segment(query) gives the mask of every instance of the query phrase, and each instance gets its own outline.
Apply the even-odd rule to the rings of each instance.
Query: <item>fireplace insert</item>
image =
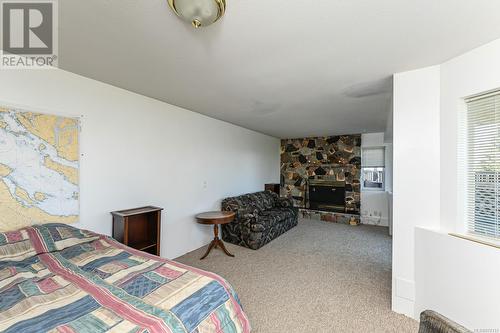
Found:
[[[346,207],[345,203],[346,197],[345,181],[325,180],[309,180],[308,185],[308,201],[307,199],[308,207],[306,208],[317,210],[337,212],[346,213]]]

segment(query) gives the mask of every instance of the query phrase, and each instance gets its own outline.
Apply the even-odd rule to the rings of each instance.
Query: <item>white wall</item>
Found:
[[[383,226],[387,227],[389,224],[389,207],[388,196],[387,192],[383,191],[361,191],[361,209],[360,207],[361,214],[361,223],[365,224]]]
[[[489,328],[500,329],[500,289],[498,281],[500,274],[500,250],[483,245],[445,235],[436,235],[431,232],[421,232],[417,241],[423,242],[418,247],[426,249],[417,256],[416,269],[417,290],[423,289],[423,293],[417,292],[416,312],[423,308],[434,308],[472,330]],[[463,196],[462,185],[464,180],[459,178],[459,170],[457,169],[458,121],[459,112],[463,110],[465,97],[500,88],[500,39],[449,61],[441,65],[441,104],[440,143],[441,157],[440,170],[441,192],[440,233],[465,232],[465,217],[463,213]]]
[[[415,226],[439,226],[440,208],[440,184],[439,180],[440,164],[440,149],[439,145],[440,131],[439,124],[440,88],[440,68],[437,66],[394,75],[393,156],[393,245],[392,310],[414,317],[415,287],[414,235]]]
[[[458,117],[464,106],[464,97],[500,88],[500,39],[437,66],[394,75],[394,231],[393,254],[393,310],[416,317],[424,309],[433,309],[472,330],[481,329],[500,329],[500,291],[498,281],[500,274],[500,250],[484,245],[450,236],[448,232],[463,232],[465,227],[462,209],[461,178],[457,167]],[[398,279],[407,279],[409,283],[402,283],[412,297],[410,285],[413,279],[414,297],[405,300],[398,285]],[[417,174],[422,174],[425,186],[416,184]]]
[[[389,208],[388,193],[386,193],[392,189],[388,186],[392,186],[392,169],[387,168],[389,155],[388,154],[392,148],[392,144],[385,143],[384,136],[384,132],[378,133],[368,133],[362,134],[362,148],[385,147],[386,151],[385,157],[386,163],[385,183],[386,187],[384,191],[379,191],[361,190],[361,205],[360,209],[361,213],[361,223],[383,226],[389,226]]]
[[[39,70],[17,71],[11,70],[0,73],[0,104],[11,106],[20,106],[29,110],[72,116],[82,115],[81,151],[84,155],[81,159],[80,176],[81,198],[81,222],[76,226],[107,234],[111,234],[111,220],[110,211],[152,204],[164,207],[162,231],[162,256],[173,258],[208,243],[212,237],[212,229],[195,223],[194,215],[202,211],[220,209],[220,200],[225,197],[263,189],[264,183],[279,182],[279,140],[149,98],[60,70]],[[202,187],[205,180],[208,188]]]
[[[426,309],[432,309],[476,332],[496,329],[500,329],[500,289],[499,276],[500,260],[499,249],[482,245],[466,240],[450,236],[446,233],[416,228],[416,294],[415,313],[417,314]]]
[[[444,229],[450,231],[458,231],[463,230],[461,216],[458,216],[459,208],[457,195],[452,195],[459,192],[457,181],[457,127],[459,110],[464,106],[464,98],[473,95],[500,88],[500,39],[471,51],[461,56],[444,63],[441,67],[441,133],[440,142],[442,155],[441,156],[441,197],[442,201],[441,214],[441,222]]]
[[[384,145],[384,141],[385,143],[384,136],[384,132],[377,132],[373,133],[366,133],[362,134],[362,140],[361,145],[362,143],[362,148],[379,147],[385,146]]]

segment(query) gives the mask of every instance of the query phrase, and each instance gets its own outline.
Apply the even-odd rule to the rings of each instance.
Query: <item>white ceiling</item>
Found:
[[[381,131],[385,129],[391,94],[391,73],[399,72],[440,63],[463,52],[500,37],[500,1],[494,0],[228,0],[226,16],[213,26],[197,30],[179,20],[171,11],[166,0],[60,0],[60,67],[64,69],[260,132],[283,138]]]

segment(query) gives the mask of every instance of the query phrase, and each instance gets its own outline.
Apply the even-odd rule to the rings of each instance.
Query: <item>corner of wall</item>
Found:
[[[424,169],[426,174],[440,175],[440,130],[441,82],[440,65],[394,74],[393,137],[393,242],[393,271],[392,307],[393,311],[418,319],[415,309],[415,226],[430,227],[440,226],[440,177],[426,177],[426,186],[422,186],[422,180],[418,177],[409,177],[409,175],[420,175]],[[425,214],[418,210],[418,203],[426,203]],[[431,145],[423,145],[419,139],[424,136]],[[428,188],[436,189],[429,193]]]

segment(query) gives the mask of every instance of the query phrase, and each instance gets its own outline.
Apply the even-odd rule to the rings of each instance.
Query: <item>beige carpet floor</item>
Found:
[[[234,254],[235,258],[226,257],[219,249],[213,250],[207,258],[199,261],[207,247],[200,248],[175,260],[186,264],[215,272],[226,278],[234,287],[239,295],[245,311],[249,317],[254,333],[373,332],[418,332],[418,322],[390,311],[391,288],[391,239],[387,234],[387,228],[371,226],[352,226],[309,220],[301,220],[298,226],[262,248],[256,251],[233,245],[227,244],[228,250]]]

